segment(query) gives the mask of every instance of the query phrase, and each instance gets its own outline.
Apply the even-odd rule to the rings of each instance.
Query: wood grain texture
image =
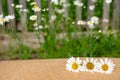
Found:
[[[13,7],[10,5],[14,3],[14,0],[7,0],[8,10],[8,14],[11,15],[15,15],[15,12],[14,7]],[[7,25],[9,27],[10,26],[11,29],[16,30],[16,20],[14,19],[15,20],[10,20],[10,25]]]
[[[21,27],[18,28],[18,30],[21,30],[23,32],[27,32],[27,12],[20,12],[20,19]],[[22,6],[23,5],[22,9],[26,9],[26,0],[19,0],[19,2]]]
[[[120,24],[120,0],[114,0],[114,7],[113,16],[113,20],[112,25],[113,29],[118,30],[118,28]]]
[[[37,21],[39,26],[41,23],[41,10],[38,12],[36,12],[36,14],[38,17]],[[37,4],[36,5],[41,9],[41,0],[34,0]]]
[[[107,22],[103,21],[104,19],[109,20],[109,16],[110,8],[110,4],[107,4],[104,0],[103,7],[103,17],[102,23],[103,31],[105,31],[106,32],[108,28],[109,24],[109,22]]]
[[[94,9],[92,10],[89,9],[91,8],[89,7],[94,6],[94,2],[92,0],[88,0],[88,7],[87,12],[88,10],[87,15],[88,19],[90,19],[94,14]]]
[[[9,15],[13,15],[14,13],[14,7],[13,7],[10,5],[14,3],[14,0],[7,0],[8,7],[8,11]]]
[[[119,59],[115,58],[117,59],[112,59],[115,64],[115,69],[112,74],[107,74],[95,73],[83,72],[75,73],[67,71],[65,68],[66,60],[68,59],[57,59],[41,60],[27,60],[23,61],[25,60],[19,61],[1,61],[0,64],[0,80],[119,80],[120,78],[120,59]]]
[[[81,20],[82,20],[82,6],[80,7],[81,6],[76,6],[76,21]],[[79,0],[80,3],[82,3],[82,0]]]

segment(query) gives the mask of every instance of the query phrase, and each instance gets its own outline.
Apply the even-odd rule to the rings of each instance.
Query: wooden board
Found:
[[[2,0],[0,0],[0,14],[4,13],[3,12],[2,7]]]
[[[95,73],[83,72],[75,73],[67,71],[65,68],[66,60],[68,59],[50,59],[48,60],[28,60],[12,61],[1,61],[0,64],[0,80],[119,80],[120,78],[120,59],[112,59],[115,64],[116,64],[115,69],[113,73],[108,75],[108,74]]]

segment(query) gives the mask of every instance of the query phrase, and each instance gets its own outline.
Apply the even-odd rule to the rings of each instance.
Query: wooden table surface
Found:
[[[66,60],[68,59],[50,59],[34,60],[25,60],[9,61],[0,61],[0,80],[120,80],[120,59],[118,58],[112,58],[112,59],[115,64],[115,69],[112,74],[107,74],[95,73],[83,72],[75,73],[67,71],[65,68]]]

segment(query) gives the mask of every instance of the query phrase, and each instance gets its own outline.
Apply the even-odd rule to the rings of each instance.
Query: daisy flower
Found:
[[[0,25],[3,25],[4,23],[4,21],[3,14],[0,14]]]
[[[58,5],[59,1],[57,0],[52,0],[50,1],[56,5]]]
[[[31,9],[35,12],[39,12],[41,10],[38,6],[34,5],[35,6]]]
[[[91,73],[95,72],[98,72],[97,65],[97,59],[89,58],[91,59],[86,58],[86,60],[83,60],[83,70],[87,72],[93,72]]]
[[[99,18],[95,16],[94,16],[89,19],[95,23],[93,24],[99,24]]]
[[[109,21],[109,19],[105,19],[104,17],[103,22],[104,22],[108,23]]]
[[[38,3],[34,2],[31,2],[31,5],[36,5]]]
[[[99,63],[98,61],[98,65],[97,65],[99,69],[99,72],[107,74],[113,73],[112,72],[114,69],[115,64],[112,64],[114,63],[110,60],[108,60],[107,58],[103,60],[101,58]]]
[[[30,15],[30,20],[32,21],[37,20],[37,16],[36,15],[32,15],[31,17]]]
[[[38,23],[36,22],[32,25],[36,27],[38,26]]]
[[[86,23],[86,22],[79,20],[77,23],[77,25],[85,25]]]
[[[110,4],[112,1],[113,0],[105,0],[105,3]]]
[[[41,26],[36,27],[35,30],[39,30],[43,29],[43,26],[39,25]]]
[[[4,22],[9,22],[10,21],[9,16],[5,16],[4,20],[6,21]]]
[[[65,3],[65,0],[60,0],[60,4],[61,4]]]
[[[93,21],[87,21],[87,24],[90,29],[91,29],[95,28],[94,23]]]
[[[94,10],[95,8],[95,6],[94,5],[90,5],[89,8],[89,10]]]
[[[68,71],[77,72],[81,71],[81,65],[82,61],[78,58],[76,58],[76,59],[72,57],[73,58],[68,59],[67,61],[66,68]]]
[[[81,7],[83,6],[83,3],[79,2],[81,1],[76,0],[75,2],[74,0],[74,5]]]
[[[25,0],[28,2],[30,2],[30,0]]]
[[[11,20],[15,19],[15,15],[14,14],[12,15],[8,15],[9,19]]]
[[[14,7],[15,5],[16,4],[12,3],[11,6]]]
[[[20,5],[16,5],[15,8],[22,8],[24,6]]]
[[[97,2],[97,0],[92,0],[93,2]]]
[[[57,15],[51,15],[51,21],[49,22],[51,22],[55,21],[57,17],[55,16]]]
[[[28,9],[20,9],[20,12],[28,12]]]

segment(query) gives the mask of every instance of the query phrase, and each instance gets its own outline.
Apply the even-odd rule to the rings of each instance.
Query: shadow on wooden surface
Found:
[[[0,80],[119,80],[120,78],[120,59],[112,59],[115,64],[115,69],[112,74],[106,74],[96,73],[82,72],[76,73],[70,72],[65,69],[66,59],[51,59],[47,60],[28,60],[12,61],[1,61],[0,64]]]

